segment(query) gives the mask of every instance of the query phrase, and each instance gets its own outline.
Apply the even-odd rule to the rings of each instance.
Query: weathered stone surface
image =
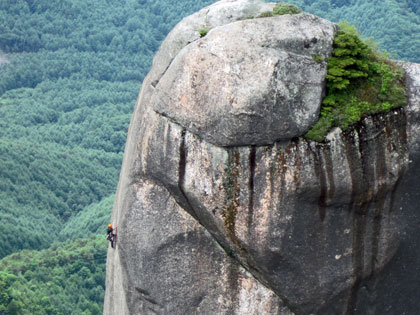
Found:
[[[220,148],[207,143],[191,133],[179,130],[165,137],[165,145],[149,138],[147,150],[140,155],[144,157],[144,176],[153,177],[167,187],[173,197],[224,246],[233,252],[235,257],[259,280],[283,298],[291,309],[298,314],[313,312],[321,314],[333,314],[344,312],[348,306],[355,302],[357,283],[381,269],[392,256],[398,245],[399,222],[397,213],[392,211],[393,192],[407,162],[404,113],[399,110],[387,115],[380,115],[365,120],[354,133],[343,134],[338,130],[329,135],[330,142],[324,145],[309,143],[303,140],[260,147]],[[161,147],[177,148],[166,154],[180,158],[172,164],[158,159],[155,155]],[[161,131],[168,129],[163,121]],[[338,305],[337,298],[343,299]],[[174,183],[169,178],[177,178]]]
[[[203,40],[188,45],[196,25],[210,12],[218,18],[208,40],[216,42],[218,32],[223,35],[223,27],[215,27],[225,23],[234,28],[249,25],[230,16],[234,11],[237,16],[247,5],[266,6],[253,1],[222,1],[186,19],[177,26],[165,42],[155,60],[155,65],[144,81],[130,128],[112,219],[119,230],[117,248],[108,251],[106,292],[104,314],[369,314],[401,314],[389,312],[380,283],[391,286],[382,272],[396,252],[402,260],[416,247],[411,245],[401,251],[399,244],[403,231],[400,208],[405,207],[400,183],[412,187],[414,173],[403,177],[410,160],[419,161],[417,127],[420,110],[418,65],[406,64],[409,104],[408,108],[366,118],[352,130],[343,133],[340,129],[333,130],[323,144],[309,142],[301,138],[261,145],[253,140],[248,143],[220,143],[206,135],[205,128],[197,132],[191,129],[185,116],[171,117],[157,101],[161,85],[173,86],[175,96],[178,82],[164,79],[180,55],[189,53],[189,48],[207,42]],[[178,43],[173,35],[185,29],[192,31]],[[412,204],[409,213],[417,218]],[[193,120],[196,113],[184,113]],[[212,133],[219,134],[221,130],[213,129]],[[183,75],[183,69],[174,71]],[[396,267],[393,259],[390,265]]]
[[[149,74],[150,82],[155,86],[174,58],[184,47],[200,38],[199,29],[211,29],[219,26],[228,24],[247,17],[253,16],[257,16],[263,12],[267,11],[271,11],[274,6],[274,3],[264,3],[259,0],[223,0],[215,3],[185,18],[179,23],[173,29],[162,44],[154,59],[153,66]]]
[[[222,146],[270,144],[277,140],[284,140],[302,135],[317,121],[325,84],[326,62],[318,62],[313,59],[319,57],[326,61],[331,51],[335,28],[332,23],[309,14],[300,14],[240,21],[212,29],[206,36],[190,44],[180,51],[157,84],[151,101],[154,109],[159,113],[170,118],[190,131],[211,143]]]
[[[165,188],[156,184],[156,182],[142,181],[135,184],[135,198],[119,225],[118,256],[126,274],[120,274],[126,279],[123,288],[125,304],[121,305],[115,298],[105,309],[105,314],[234,314],[242,314],[241,309],[246,310],[246,314],[276,314],[282,312],[283,307],[280,299],[273,292],[262,285],[225,253],[204,228],[178,205]],[[113,266],[118,268],[119,264]]]
[[[400,212],[402,225],[400,237],[401,241],[397,253],[383,271],[371,280],[361,285],[366,288],[362,294],[355,314],[369,314],[401,314],[414,315],[418,314],[418,298],[420,294],[420,268],[419,264],[420,258],[420,214],[419,210],[420,190],[419,186],[420,168],[420,64],[404,63],[402,65],[406,72],[407,80],[408,105],[405,109],[407,118],[407,139],[409,151],[409,166],[398,186],[395,196],[394,211]]]

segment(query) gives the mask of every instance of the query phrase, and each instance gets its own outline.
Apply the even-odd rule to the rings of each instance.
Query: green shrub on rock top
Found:
[[[271,17],[273,16],[273,12],[271,11],[264,11],[266,12],[262,12],[258,17],[258,18]]]
[[[292,4],[291,4],[284,2],[279,2],[281,3],[277,3],[273,9],[273,16],[275,16],[287,14],[298,14],[302,12],[302,10],[298,7]]]
[[[201,28],[203,29],[199,29],[198,32],[200,36],[201,37],[202,37],[206,36],[209,31],[209,29],[205,28]]]
[[[403,70],[396,64],[378,52],[374,44],[363,41],[353,26],[347,23],[340,23],[337,34],[334,40],[332,56],[328,59],[327,80],[327,92],[322,104],[319,121],[307,133],[304,137],[317,141],[323,141],[325,136],[331,128],[336,126],[344,130],[361,120],[363,116],[380,112],[386,112],[394,108],[401,107],[406,104],[406,99]]]
[[[318,55],[314,55],[313,57],[312,55],[312,58],[315,62],[320,63],[324,61],[324,58],[322,56]]]
[[[276,16],[288,14],[297,14],[302,13],[302,10],[298,7],[292,4],[290,4],[285,2],[281,2],[276,4],[272,11],[265,11],[263,12],[259,15],[255,17],[253,16],[249,16],[237,19],[240,20],[244,20],[256,18],[263,18]]]

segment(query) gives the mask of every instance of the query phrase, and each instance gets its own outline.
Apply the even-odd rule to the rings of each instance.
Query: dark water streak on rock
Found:
[[[255,146],[251,146],[250,150],[249,161],[249,179],[248,183],[249,189],[249,194],[248,215],[248,219],[247,226],[248,232],[250,235],[251,231],[251,228],[253,219],[254,199],[254,179],[255,175],[256,159],[256,150]]]

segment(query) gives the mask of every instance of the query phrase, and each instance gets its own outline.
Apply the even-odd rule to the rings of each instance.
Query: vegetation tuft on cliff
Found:
[[[333,52],[328,61],[327,86],[327,94],[323,101],[319,120],[312,129],[308,131],[305,137],[316,141],[322,141],[329,130],[335,126],[345,130],[353,124],[361,120],[363,116],[380,112],[386,112],[394,108],[403,107],[406,103],[406,98],[404,80],[404,72],[400,67],[377,50],[374,42],[362,40],[353,26],[347,23],[340,23],[337,35],[334,40]]]
[[[281,2],[276,4],[272,11],[266,11],[260,14],[257,18],[261,18],[268,17],[283,15],[288,14],[297,14],[302,13],[302,9],[295,5],[284,2]],[[252,17],[247,17],[250,18],[254,18]]]
[[[302,10],[298,7],[292,4],[291,4],[284,2],[279,2],[281,3],[277,3],[273,9],[273,16],[288,14],[298,14],[302,12]]]

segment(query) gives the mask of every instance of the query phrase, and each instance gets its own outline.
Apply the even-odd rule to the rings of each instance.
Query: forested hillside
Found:
[[[183,17],[215,1],[211,0],[180,0],[176,2],[165,0],[92,0],[88,2],[81,0],[1,0],[0,5],[0,220],[4,239],[0,244],[0,258],[16,253],[1,260],[0,285],[0,314],[4,309],[7,314],[68,314],[69,305],[77,305],[73,314],[100,314],[103,286],[106,242],[104,236],[89,239],[92,234],[102,234],[110,217],[114,192],[116,188],[129,121],[142,80],[150,68],[153,55],[170,29]],[[346,19],[356,24],[365,36],[371,36],[389,51],[397,53],[400,58],[420,62],[420,4],[412,0],[363,1],[359,0],[293,0],[305,10],[336,21]],[[94,269],[79,253],[90,246],[95,246]],[[94,282],[82,283],[81,266],[85,266],[95,277]],[[57,265],[47,260],[51,256],[72,258],[60,263],[63,270],[54,269]],[[53,268],[56,279],[44,275],[45,268],[37,272],[36,264]],[[73,287],[74,281],[84,288],[91,288],[93,292]],[[31,304],[40,305],[38,309],[25,307]],[[47,248],[57,241],[67,242]]]
[[[29,314],[33,315],[56,314],[102,314],[102,307],[104,295],[106,247],[102,237],[93,236],[87,239],[79,239],[74,242],[58,243],[46,250],[36,251],[25,250],[11,255],[3,259],[0,268],[0,314]]]
[[[152,58],[160,43],[172,27],[184,16],[211,2],[185,0],[174,6],[166,1],[116,1],[96,0],[88,2],[79,0],[48,1],[44,0],[5,0],[0,2],[0,48],[3,60],[0,79],[0,194],[0,219],[6,234],[6,241],[0,243],[0,258],[22,248],[44,248],[54,241],[69,219],[90,205],[114,193],[116,187],[128,125],[141,82],[150,67]]]

